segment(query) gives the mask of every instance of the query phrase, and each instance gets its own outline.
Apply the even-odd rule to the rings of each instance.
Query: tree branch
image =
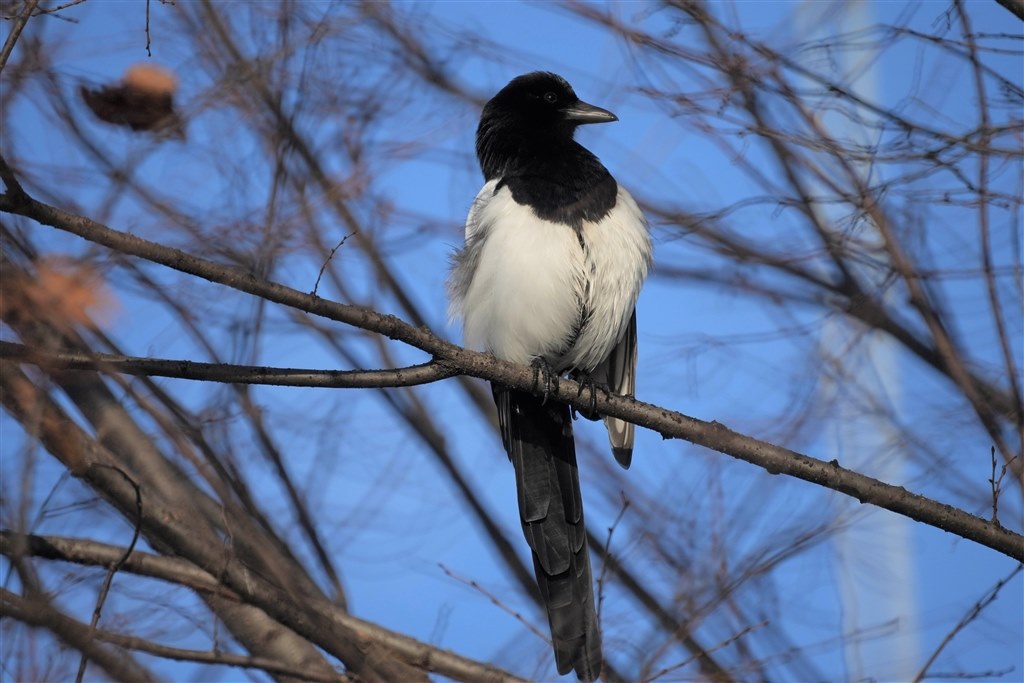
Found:
[[[841,467],[836,459],[828,462],[734,432],[718,422],[706,422],[647,403],[600,392],[562,378],[549,396],[583,410],[597,409],[599,413],[620,418],[656,431],[665,438],[680,438],[754,464],[773,474],[784,474],[823,486],[979,543],[1024,562],[1024,537],[969,513]],[[525,391],[538,391],[533,370],[446,342],[422,327],[413,327],[394,316],[381,314],[365,308],[330,301],[260,278],[239,268],[226,266],[110,228],[92,220],[40,202],[28,196],[13,196],[9,193],[0,196],[0,211],[18,214],[120,252],[148,260],[270,301],[370,331],[415,347],[434,356],[436,362],[453,367],[462,373]],[[0,158],[0,170],[6,165]]]
[[[359,371],[347,371],[283,368],[147,358],[96,353],[89,354],[71,351],[53,352],[12,342],[0,341],[0,358],[31,363],[51,370],[96,370],[134,375],[165,377],[236,384],[253,384],[279,386],[336,388],[371,388],[412,386],[429,383],[454,376],[459,373],[451,367],[433,362],[398,369]]]
[[[67,616],[39,597],[22,597],[0,586],[0,612],[5,617],[9,616],[29,625],[49,629],[63,642],[79,651],[116,680],[147,682],[160,680],[124,653],[118,653],[94,641],[94,631],[87,626]]]
[[[224,652],[181,649],[154,643],[138,637],[128,636],[101,629],[96,629],[64,616],[66,621],[61,624],[62,628],[86,631],[92,639],[109,643],[122,648],[140,651],[167,659],[262,670],[266,672],[321,683],[345,683],[353,680],[345,675],[326,676],[317,672],[301,670],[266,657],[253,657]],[[5,611],[15,618],[28,623],[34,623],[29,613],[37,608],[36,602],[22,597],[0,588],[0,593]],[[123,678],[121,680],[141,680]]]
[[[373,641],[388,648],[415,666],[458,680],[487,681],[491,683],[526,683],[521,679],[496,668],[421,642],[350,615],[334,606],[330,611],[330,618],[366,641]],[[104,566],[125,555],[125,548],[93,541],[66,537],[17,534],[6,530],[0,530],[0,554],[9,556],[20,546],[24,554],[92,566]],[[189,587],[199,592],[217,594],[226,598],[238,600],[239,596],[219,582],[214,576],[182,558],[166,557],[135,550],[128,555],[121,570]]]
[[[919,683],[928,675],[928,671],[944,649],[955,637],[962,630],[981,615],[982,611],[997,599],[1000,590],[1023,570],[1024,565],[1018,564],[1008,575],[998,581],[977,601],[957,624],[943,639],[933,652],[915,677],[913,683]]]
[[[0,48],[0,74],[3,71],[18,39],[39,1],[40,0],[26,0],[19,15],[15,20],[10,32],[2,48]]]
[[[285,644],[289,646],[282,658],[294,653],[305,666],[332,672],[317,647],[341,660],[349,671],[365,681],[427,681],[425,673],[395,657],[391,651],[359,637],[329,616],[338,607],[326,600],[293,558],[275,553],[274,544],[243,515],[234,515],[230,506],[220,508],[220,516],[231,515],[220,528],[230,539],[230,550],[219,538],[205,508],[218,504],[185,480],[179,481],[180,472],[168,461],[151,458],[153,445],[134,435],[135,426],[112,415],[121,405],[111,403],[113,396],[99,396],[99,388],[81,387],[91,377],[74,377],[60,388],[83,409],[92,426],[100,423],[90,411],[100,414],[105,434],[94,438],[75,423],[47,392],[41,392],[11,361],[0,361],[0,400],[15,418],[24,422],[28,416],[38,415],[33,434],[73,475],[104,496],[127,518],[135,510],[135,489],[103,464],[121,464],[130,469],[145,491],[143,533],[158,551],[186,558],[211,573],[243,599],[232,603],[216,595],[208,598],[223,621],[250,650],[262,652]],[[264,623],[267,616],[275,623]]]

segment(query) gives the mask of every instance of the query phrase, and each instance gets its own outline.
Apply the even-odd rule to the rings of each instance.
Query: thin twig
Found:
[[[35,12],[32,16],[54,15],[63,20],[74,23],[79,23],[75,20],[67,17],[62,17],[58,16],[60,12],[64,10],[86,2],[88,0],[70,0],[62,4],[54,7],[42,8]]]
[[[994,525],[1001,525],[998,519],[998,505],[1000,496],[1002,492],[1002,482],[1006,474],[1009,463],[1004,463],[1000,468],[998,477],[996,476],[997,464],[995,453],[995,447],[993,446],[990,453],[991,459],[991,477],[989,481],[991,487],[992,499],[992,515],[991,520]],[[1015,455],[1012,461],[1018,457]]]
[[[748,626],[735,634],[706,650],[703,654],[708,654],[726,647],[742,638],[746,635],[767,625],[767,620],[762,622]],[[698,657],[695,655],[668,667],[663,668],[647,679],[646,678],[644,683],[648,683],[679,669],[694,661]]]
[[[1012,672],[1015,671],[1015,667],[1011,665],[1003,669],[971,672],[956,671],[944,672],[934,672],[926,676],[927,679],[946,680],[977,680],[981,679],[996,680],[1000,679]]]
[[[145,47],[147,54],[147,56],[152,57],[151,46],[150,23],[150,4],[151,0],[146,0],[145,7],[145,32],[146,40]]]
[[[914,683],[920,683],[925,677],[928,670],[943,650],[956,635],[979,616],[983,610],[996,600],[1001,589],[1018,574],[1024,569],[1024,564],[1018,564],[1010,574],[996,582],[968,611],[960,621],[946,636],[924,664],[914,679]]]
[[[327,267],[338,249],[351,237],[357,233],[351,232],[342,237],[342,238],[331,250],[329,254],[321,266],[318,273],[311,295],[316,296],[321,279]]]
[[[603,605],[605,580],[608,569],[608,557],[610,550],[613,533],[620,523],[630,505],[630,501],[626,496],[624,492],[620,492],[622,504],[616,517],[606,531],[608,531],[605,543],[600,574],[597,580],[598,589],[597,606],[598,619],[600,620]]]
[[[117,466],[102,464],[94,464],[90,467],[103,467],[111,469],[121,474],[135,491],[136,515],[131,541],[120,558],[109,566],[99,593],[92,615],[89,627],[91,633],[95,633],[102,609],[110,589],[114,575],[124,566],[135,547],[140,535],[143,518],[142,497],[140,487],[124,470]],[[76,678],[76,683],[82,683],[88,660],[87,652],[82,651]]]
[[[477,581],[465,578],[456,574],[444,565],[438,562],[439,568],[449,577],[474,589],[489,599],[491,603],[510,615],[545,642],[551,644],[550,638],[532,624],[520,613],[509,607],[496,596],[492,593],[480,585]]]

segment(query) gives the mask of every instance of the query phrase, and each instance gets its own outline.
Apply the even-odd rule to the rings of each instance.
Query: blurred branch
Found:
[[[40,596],[22,597],[0,586],[0,613],[5,617],[10,617],[32,626],[45,628],[51,631],[66,645],[79,651],[114,679],[124,681],[155,682],[160,680],[125,653],[118,652],[95,641],[95,632],[88,626],[63,614]]]
[[[380,643],[417,667],[460,681],[479,681],[489,683],[526,683],[522,680],[495,667],[477,662],[386,629],[372,623],[352,616],[337,608],[329,608],[330,619],[350,629],[365,641]],[[104,565],[126,553],[124,548],[107,544],[74,538],[17,534],[0,529],[0,553],[10,555],[19,543],[24,547],[24,554],[86,565]],[[136,550],[131,553],[122,568],[126,571],[186,586],[200,592],[213,593],[236,600],[240,597],[224,586],[214,576],[182,558],[160,556]]]
[[[663,631],[681,644],[684,648],[698,664],[702,676],[705,680],[719,683],[734,679],[695,637],[689,624],[682,622],[665,607],[655,596],[641,578],[629,571],[616,555],[611,552],[609,547],[588,528],[587,539],[592,552],[602,560],[602,574],[607,570],[621,582],[625,590],[637,600],[654,618]]]
[[[59,619],[58,628],[76,637],[88,637],[89,646],[83,649],[83,657],[95,658],[95,653],[103,647],[93,641],[101,641],[126,649],[135,650],[166,659],[197,662],[231,667],[259,669],[267,672],[320,683],[345,683],[353,679],[342,675],[328,676],[308,670],[298,670],[271,659],[260,657],[251,657],[224,652],[189,650],[162,645],[137,637],[124,635],[88,626],[63,615],[59,617],[29,614],[39,609],[38,602],[20,597],[0,587],[0,599],[6,614],[27,623],[53,628],[54,619]],[[131,681],[158,680],[153,678],[140,678],[138,673],[125,674],[120,670],[112,671],[103,665],[103,669],[120,680]]]
[[[704,654],[709,654],[717,651],[729,646],[738,641],[748,634],[765,626],[767,622],[761,622],[756,624],[748,625],[736,633],[706,650]],[[698,657],[694,655],[689,658],[671,665],[662,669],[643,679],[644,683],[657,680],[671,673],[679,670]]]
[[[853,271],[851,254],[841,246],[838,234],[823,222],[823,217],[796,168],[804,165],[838,197],[844,197],[856,210],[869,218],[872,226],[882,239],[889,263],[906,287],[911,305],[926,325],[944,371],[957,385],[976,413],[979,420],[1019,480],[1024,476],[1024,467],[1004,438],[996,415],[967,368],[967,362],[943,319],[941,307],[935,304],[922,284],[913,261],[882,204],[880,194],[872,190],[860,171],[843,152],[843,147],[824,127],[819,116],[809,110],[796,94],[796,89],[777,68],[771,69],[767,77],[755,78],[744,66],[744,56],[733,49],[732,31],[717,22],[703,2],[680,2],[676,6],[698,25],[733,89],[742,95],[742,105],[773,152],[798,200],[796,206],[806,217],[838,273],[838,289],[862,307],[871,300]],[[781,95],[814,134],[812,139],[822,142],[842,171],[840,180],[812,167],[807,160],[798,158],[785,140],[768,121],[758,88],[766,80],[775,82]],[[980,154],[982,235],[987,238],[986,219],[987,199],[984,195],[989,130],[987,118],[983,115],[979,142]],[[1016,380],[1012,380],[1014,401],[1011,417],[1020,431],[1024,421]],[[993,311],[1004,344],[1008,344],[1001,320],[1001,310]],[[1013,361],[1006,371],[1014,375]],[[879,301],[873,307],[883,309]],[[984,97],[979,104],[984,111]]]
[[[428,52],[427,46],[417,39],[422,36],[422,32],[411,31],[400,24],[393,7],[389,4],[362,0],[359,8],[382,29],[397,45],[397,52],[406,62],[408,68],[426,82],[446,93],[473,104],[478,107],[482,107],[485,101],[472,94],[459,83],[453,80],[448,72],[443,69],[436,58]]]
[[[220,583],[211,575],[184,558],[158,555],[137,550],[126,553],[127,548],[85,539],[47,535],[24,534],[0,528],[0,554],[11,556],[18,552],[30,556],[54,560],[60,560],[86,566],[108,566],[125,557],[122,570],[136,575],[160,579],[187,587],[195,591],[219,596],[235,600],[240,599],[236,593]]]
[[[15,20],[10,32],[0,51],[0,73],[2,73],[17,41],[34,10],[40,0],[25,0],[20,13]]]
[[[977,185],[978,191],[978,223],[982,265],[989,303],[1012,393],[1016,400],[1017,428],[1024,442],[1024,399],[1018,379],[1019,375],[1004,316],[993,267],[989,209],[989,155],[982,152],[979,156]],[[985,86],[984,70],[978,55],[978,48],[968,15],[961,0],[955,0],[954,7],[961,23],[973,72],[979,115],[979,128],[983,131],[981,140],[984,148],[988,146],[991,126],[988,97]],[[1024,452],[1013,454],[1007,452],[1004,456],[1011,467],[1014,456],[1024,459]],[[1018,478],[1024,470],[1019,463],[1015,471]]]
[[[11,361],[0,361],[0,401],[19,422],[38,413],[33,436],[74,475],[102,494],[127,518],[135,510],[135,491],[123,478],[109,473],[103,465],[116,465],[131,472],[144,491],[143,532],[149,543],[162,552],[184,557],[214,574],[245,599],[243,603],[226,602],[218,596],[203,596],[237,639],[255,653],[272,652],[311,670],[332,671],[314,644],[339,659],[367,681],[418,680],[418,671],[386,655],[378,643],[367,643],[324,615],[337,607],[325,599],[305,573],[304,568],[287,554],[279,553],[264,532],[230,506],[219,505],[183,475],[174,463],[164,458],[123,411],[122,405],[92,373],[81,372],[56,375],[55,380],[100,434],[94,440],[48,394],[38,389]]]

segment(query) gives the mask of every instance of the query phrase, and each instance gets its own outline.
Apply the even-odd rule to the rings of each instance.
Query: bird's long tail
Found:
[[[536,577],[549,620],[557,668],[561,675],[575,669],[580,681],[595,681],[601,670],[601,639],[598,626],[570,412],[568,406],[523,392],[493,387],[504,444],[515,471],[522,528],[532,550]]]

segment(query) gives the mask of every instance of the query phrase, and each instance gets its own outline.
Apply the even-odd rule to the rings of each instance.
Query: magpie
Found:
[[[465,345],[484,349],[499,358],[544,369],[552,378],[564,375],[625,395],[634,395],[637,349],[635,305],[653,255],[647,224],[635,201],[593,154],[573,139],[578,125],[618,121],[613,113],[580,100],[566,79],[550,72],[532,72],[514,78],[484,106],[476,135],[476,152],[485,182],[472,205],[465,226],[465,246],[455,253],[448,283],[453,318],[462,317]],[[601,672],[602,658],[570,410],[567,405],[493,384],[503,445],[514,467],[522,529],[531,548],[537,583],[547,612],[558,673],[574,670],[581,681],[594,681]],[[614,457],[625,468],[631,463],[634,426],[613,417],[604,417]]]

